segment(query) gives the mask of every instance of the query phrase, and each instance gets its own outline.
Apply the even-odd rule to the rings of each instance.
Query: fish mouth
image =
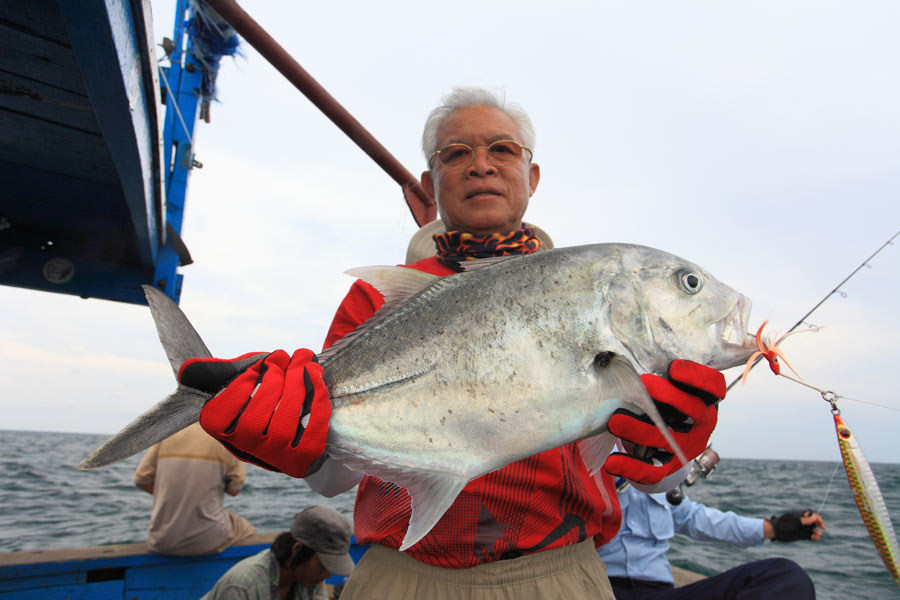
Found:
[[[749,320],[751,308],[751,303],[750,299],[740,295],[731,310],[721,319],[714,324],[715,331],[723,346],[720,364],[716,364],[714,368],[723,369],[733,367],[745,362],[756,349],[754,336],[749,331]]]

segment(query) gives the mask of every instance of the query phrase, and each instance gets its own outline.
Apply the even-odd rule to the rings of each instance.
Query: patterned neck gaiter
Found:
[[[440,262],[457,271],[462,271],[459,264],[465,261],[491,257],[534,253],[542,248],[542,243],[531,226],[523,225],[521,229],[508,233],[498,233],[482,236],[456,231],[439,232],[433,236],[437,250],[437,257]]]

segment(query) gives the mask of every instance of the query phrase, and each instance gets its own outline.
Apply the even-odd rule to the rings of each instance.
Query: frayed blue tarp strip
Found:
[[[239,37],[233,28],[213,10],[203,2],[199,0],[189,0],[192,16],[185,25],[193,46],[193,55],[201,65],[203,71],[201,93],[201,101],[207,103],[216,99],[216,92],[215,83],[220,61],[223,56],[241,55]]]

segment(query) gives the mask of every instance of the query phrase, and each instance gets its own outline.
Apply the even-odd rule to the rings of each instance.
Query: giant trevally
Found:
[[[403,486],[411,496],[412,516],[401,550],[410,547],[430,530],[470,480],[523,458],[579,439],[582,458],[592,473],[599,469],[617,440],[605,429],[610,415],[619,407],[646,414],[662,429],[662,420],[640,380],[639,373],[664,374],[674,358],[690,359],[720,370],[742,364],[756,348],[747,328],[751,302],[697,265],[656,249],[626,244],[598,244],[464,263],[465,272],[443,278],[405,267],[366,267],[347,271],[375,286],[385,297],[385,305],[362,326],[319,355],[333,408],[326,448],[328,456],[348,467]],[[130,456],[196,421],[209,395],[179,384],[175,392],[117,434],[81,463],[78,468],[94,468]],[[211,355],[182,312],[160,291],[143,286],[164,347],[175,373],[186,359]]]

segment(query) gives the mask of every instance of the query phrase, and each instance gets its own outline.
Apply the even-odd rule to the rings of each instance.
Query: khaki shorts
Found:
[[[466,569],[446,569],[421,563],[403,553],[375,544],[365,554],[356,567],[341,594],[341,600],[421,598],[431,600],[457,600],[461,598],[480,600],[550,600],[567,599],[614,600],[604,564],[597,554],[592,538],[580,543],[511,559],[493,562]]]
[[[220,552],[229,547],[255,534],[256,530],[247,520],[230,510],[227,510],[231,524],[231,532],[228,538],[215,552]]]

